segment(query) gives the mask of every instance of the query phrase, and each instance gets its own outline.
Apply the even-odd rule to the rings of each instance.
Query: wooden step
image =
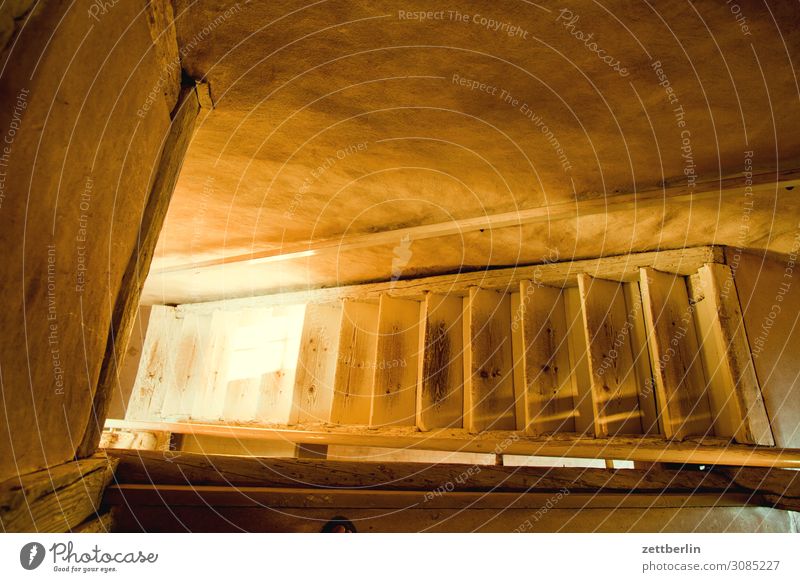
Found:
[[[420,334],[421,302],[405,299],[397,299],[385,294],[379,300],[378,328],[370,419],[370,426],[382,426],[397,425],[414,426],[416,417],[416,394],[419,370],[418,364],[421,350]]]
[[[565,319],[570,361],[570,379],[573,386],[573,392],[575,400],[575,414],[574,419],[575,429],[578,434],[590,436],[594,435],[595,427],[592,388],[588,362],[588,354],[585,336],[583,312],[579,289],[575,287],[563,289],[562,293],[564,298]]]
[[[229,362],[226,378],[222,379],[226,386],[224,417],[226,421],[288,424],[290,418],[305,305],[295,305],[240,312],[229,340]]]
[[[515,396],[514,392],[510,297],[507,293],[473,287],[464,299],[463,325],[464,329],[464,427],[473,432],[488,430],[514,430],[516,426],[515,413]]]
[[[737,291],[730,267],[718,264],[708,264],[700,268],[696,276],[691,277],[690,285],[696,312],[696,325],[705,373],[708,383],[708,394],[716,436],[735,437],[735,442],[771,446],[775,444],[758,379],[756,375],[743,322]]]
[[[291,423],[313,423],[330,421],[334,390],[334,382],[343,309],[341,302],[320,304],[310,303],[306,308],[297,366],[291,419]]]
[[[334,379],[334,393],[331,416],[331,422],[338,424],[357,424],[364,425],[369,424],[373,391],[374,369],[376,359],[378,316],[378,304],[345,300],[343,304],[343,308],[339,338],[339,348]]]
[[[575,387],[571,379],[568,336],[562,290],[522,280],[519,293],[512,294],[512,329],[514,340],[514,358],[517,428],[535,435],[575,431]]]
[[[621,434],[643,434],[642,415],[639,403],[639,391],[630,338],[630,329],[633,324],[625,300],[624,290],[619,282],[593,278],[582,273],[578,278],[583,313],[595,419],[595,435],[606,436]]]
[[[181,329],[175,350],[175,359],[170,381],[168,381],[163,404],[160,413],[161,418],[173,420],[178,420],[191,418],[194,400],[200,392],[203,386],[203,379],[206,371],[204,366],[212,340],[210,333],[211,323],[211,316],[194,313],[186,313],[181,320]]]
[[[221,419],[224,414],[227,386],[226,380],[229,358],[231,333],[239,316],[240,311],[219,311],[213,313],[211,317],[210,330],[211,341],[207,360],[206,371],[200,392],[193,402],[192,415],[193,420],[201,420],[216,421]]]
[[[694,309],[689,303],[685,278],[645,268],[640,270],[640,280],[655,379],[655,384],[664,433],[667,438],[680,438],[713,434],[713,425],[694,321]]]
[[[463,351],[463,299],[458,295],[426,294],[423,306],[420,334],[423,347],[423,355],[419,362],[419,385],[417,393],[416,425],[423,431],[439,428],[461,428],[463,424],[464,382]]]
[[[640,286],[638,281],[623,284],[623,290],[630,320],[629,332],[638,390],[639,404],[642,415],[643,434],[651,436],[663,435],[660,416],[658,414],[655,380],[653,374]]]
[[[183,326],[183,320],[177,318],[175,307],[154,305],[151,309],[147,334],[143,344],[141,358],[134,389],[128,404],[125,417],[128,420],[160,420],[163,404],[173,375],[176,352]]]

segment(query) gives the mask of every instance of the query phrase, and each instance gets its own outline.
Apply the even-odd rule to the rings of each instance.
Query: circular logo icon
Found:
[[[45,549],[42,544],[35,542],[30,542],[23,546],[20,552],[20,562],[23,568],[27,570],[33,570],[40,566],[45,557]]]

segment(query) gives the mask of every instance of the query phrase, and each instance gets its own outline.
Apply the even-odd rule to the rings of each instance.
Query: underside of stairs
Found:
[[[734,277],[722,247],[698,247],[476,272],[176,306],[153,306],[138,373],[124,420],[108,421],[107,430],[160,430],[168,433],[279,441],[313,445],[352,445],[508,454],[736,465],[795,466],[792,455],[776,446],[745,333]]]

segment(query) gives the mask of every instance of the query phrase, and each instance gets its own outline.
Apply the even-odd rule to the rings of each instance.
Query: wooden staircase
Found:
[[[172,307],[153,307],[136,384],[127,410],[126,421],[225,425],[283,427],[295,431],[318,427],[347,428],[348,434],[368,436],[397,427],[413,427],[413,431],[461,430],[465,435],[501,431],[545,438],[651,437],[679,440],[695,437],[716,437],[718,442],[774,446],[771,429],[751,357],[733,277],[720,247],[705,247],[481,272]]]

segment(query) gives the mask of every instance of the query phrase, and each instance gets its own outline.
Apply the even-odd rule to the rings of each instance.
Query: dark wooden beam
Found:
[[[0,524],[4,532],[67,532],[87,521],[95,518],[100,505],[104,489],[112,479],[117,460],[101,455],[64,464],[21,476],[14,477],[0,484]]]
[[[724,467],[702,472],[694,469],[666,470],[660,468],[611,470],[590,468],[524,467],[489,465],[366,462],[220,456],[173,452],[109,450],[107,454],[119,460],[117,482],[124,485],[265,487],[286,488],[347,489],[437,492],[505,492],[512,493],[558,491],[566,488],[572,492],[641,494],[690,493],[743,494],[751,497],[754,504],[770,505],[784,509],[800,510],[800,477],[797,471],[777,469],[733,468]]]
[[[180,94],[172,118],[170,130],[166,137],[150,194],[142,216],[139,241],[130,258],[120,286],[120,291],[115,304],[104,357],[88,423],[76,453],[76,458],[83,458],[91,455],[97,449],[113,392],[136,318],[143,285],[149,271],[155,249],[184,158],[193,134],[195,124],[200,108],[194,87],[185,87]]]

